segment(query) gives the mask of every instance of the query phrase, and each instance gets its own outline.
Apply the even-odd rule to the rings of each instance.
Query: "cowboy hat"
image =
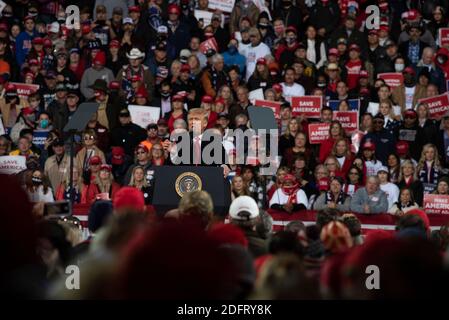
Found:
[[[128,52],[126,55],[128,59],[138,59],[143,58],[145,57],[145,53],[141,52],[138,48],[132,48],[128,55]]]

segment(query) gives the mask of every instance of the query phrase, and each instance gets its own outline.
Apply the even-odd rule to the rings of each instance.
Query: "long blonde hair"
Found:
[[[81,191],[83,187],[83,180],[79,170],[77,166],[74,165],[73,170],[74,173],[76,171],[78,174],[78,180],[76,184],[76,188],[77,187],[79,191]],[[67,169],[64,174],[62,183],[65,189],[69,187],[70,183],[70,169]]]
[[[109,192],[110,189],[114,180],[112,172],[109,172],[109,178],[107,182],[105,183],[104,184],[100,178],[100,175],[101,169],[100,172],[96,175],[95,180],[95,185],[96,183],[100,192]]]
[[[285,130],[284,136],[289,137],[291,135],[290,126],[290,125],[292,121],[296,121],[298,126],[298,130],[295,134],[296,137],[296,133],[302,131],[302,126],[298,118],[296,117],[294,117],[290,119]]]
[[[426,160],[425,158],[425,154],[427,151],[428,150],[432,148],[434,151],[435,158],[433,161],[433,165],[435,168],[436,169],[441,169],[441,165],[439,159],[438,150],[436,146],[433,144],[429,143],[425,145],[424,144],[421,154],[420,159],[417,166],[417,170],[415,171],[419,172],[424,168]]]
[[[398,179],[399,182],[403,180],[404,179],[403,170],[405,166],[410,166],[413,168],[414,172],[412,176],[415,181],[417,177],[417,171],[413,164],[411,160],[404,160],[400,166],[399,178]]]
[[[144,175],[143,180],[142,186],[144,187],[148,187],[148,185],[147,181],[145,177],[145,171],[143,167],[141,166],[137,166],[133,168],[129,185],[130,186],[136,187],[135,182],[134,173],[135,175],[136,170],[140,169],[142,170]]]

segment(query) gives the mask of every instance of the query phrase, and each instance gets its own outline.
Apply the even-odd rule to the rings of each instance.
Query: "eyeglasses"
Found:
[[[84,136],[84,141],[90,140],[94,140],[94,137],[92,136],[86,136],[85,138]]]

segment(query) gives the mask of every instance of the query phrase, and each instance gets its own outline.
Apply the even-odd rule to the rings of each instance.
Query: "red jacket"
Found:
[[[97,196],[101,193],[96,183],[92,182],[88,187],[83,189],[87,189],[85,199],[86,197],[86,203],[90,204],[97,200]],[[113,200],[118,190],[120,190],[120,185],[114,182],[113,182],[109,193],[109,197],[112,201]]]
[[[320,163],[324,163],[324,162],[329,155],[331,154],[335,141],[336,140],[331,137],[328,138],[328,139],[322,142],[320,146],[319,157],[319,161]]]

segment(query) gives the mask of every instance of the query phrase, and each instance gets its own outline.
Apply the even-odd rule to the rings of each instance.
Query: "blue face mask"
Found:
[[[49,124],[49,120],[48,119],[44,119],[40,121],[40,124],[43,129],[47,128]]]
[[[228,47],[228,50],[230,54],[235,54],[237,51],[237,47],[233,45],[232,45]]]

